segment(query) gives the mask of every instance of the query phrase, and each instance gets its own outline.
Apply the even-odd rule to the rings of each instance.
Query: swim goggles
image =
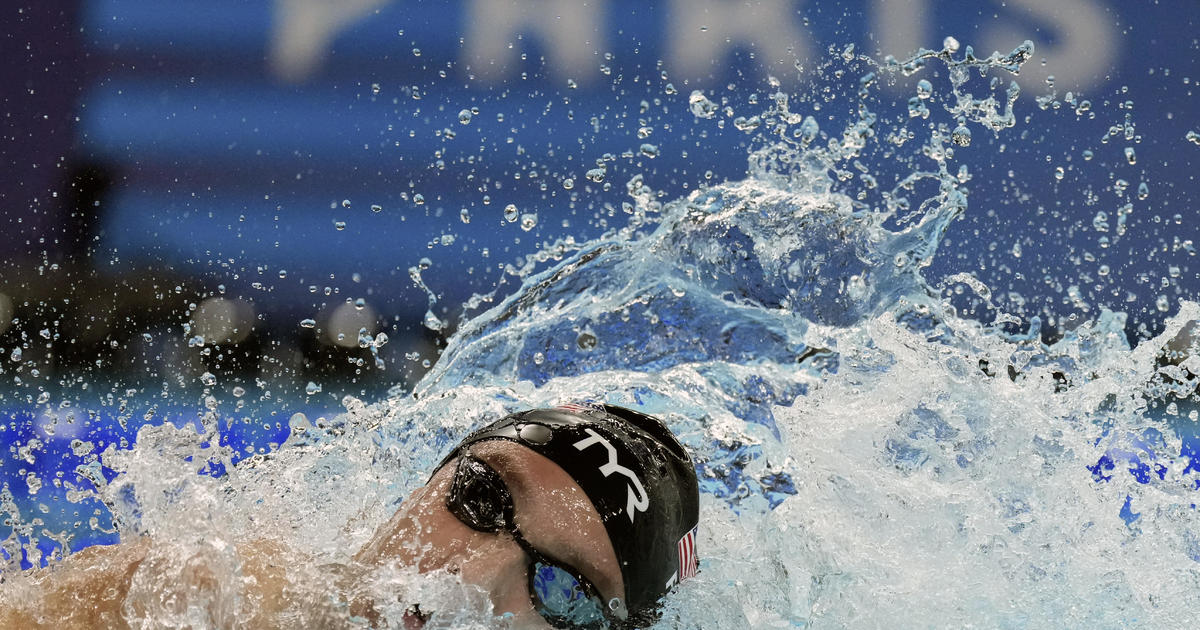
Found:
[[[528,570],[530,595],[534,610],[556,629],[612,630],[629,627],[623,620],[627,615],[624,603],[615,597],[606,605],[593,584],[572,567],[547,556],[532,546],[515,526],[514,505],[510,491],[497,471],[468,452],[460,454],[447,499],[447,508],[461,522],[477,531],[489,533],[508,532],[531,560]]]

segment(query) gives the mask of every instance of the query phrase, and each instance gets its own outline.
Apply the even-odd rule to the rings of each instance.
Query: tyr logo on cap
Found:
[[[634,523],[635,511],[645,512],[649,505],[649,498],[639,477],[631,470],[619,464],[616,450],[609,441],[589,427],[583,430],[590,436],[575,443],[574,447],[581,452],[595,444],[599,444],[607,450],[608,462],[600,466],[599,470],[606,478],[614,474],[618,474],[625,477],[629,480],[628,491],[628,501],[626,509],[630,522]]]

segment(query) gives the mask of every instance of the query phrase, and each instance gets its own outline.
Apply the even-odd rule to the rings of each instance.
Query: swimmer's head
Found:
[[[678,581],[696,574],[695,534],[698,523],[698,485],[693,465],[686,451],[661,421],[648,415],[612,405],[584,404],[522,412],[507,416],[471,434],[443,460],[443,464],[457,460],[457,469],[446,501],[451,513],[477,531],[509,530],[530,554],[530,592],[536,611],[559,627],[576,626],[566,614],[603,615],[605,620],[594,627],[650,625],[658,617],[658,602]],[[516,443],[554,462],[578,485],[599,515],[615,553],[624,589],[623,596],[595,597],[595,588],[568,567],[561,569],[526,543],[512,522],[512,502],[497,472],[470,455],[481,443],[498,440]],[[591,590],[594,602],[573,595],[556,603],[548,592],[561,588]],[[604,609],[597,612],[586,608],[598,604]]]

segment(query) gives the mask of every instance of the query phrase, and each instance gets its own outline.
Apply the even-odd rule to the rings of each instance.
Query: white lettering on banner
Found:
[[[614,474],[619,474],[629,479],[630,483],[627,487],[628,493],[628,500],[626,511],[632,524],[635,510],[643,512],[649,507],[649,499],[645,492],[642,482],[634,472],[618,463],[616,449],[603,437],[590,428],[584,430],[590,437],[586,438],[575,443],[574,446],[577,450],[582,451],[595,444],[600,444],[607,450],[608,461],[598,469],[606,478]]]
[[[1052,74],[1055,78],[1055,86],[1060,90],[1076,90],[1102,84],[1112,70],[1119,51],[1114,17],[1109,17],[1105,7],[1094,0],[1009,0],[1009,13],[1023,9],[1028,12],[1025,22],[1031,22],[1050,32],[1054,38],[1053,44],[1043,35],[1036,33],[1033,26],[1018,27],[1015,23],[1007,21],[984,30],[978,52],[997,50],[1006,53],[1023,40],[1029,39],[1035,42],[1035,59],[1023,66],[1018,81],[1026,88],[1040,95],[1046,91],[1045,79]],[[1044,65],[1039,62],[1043,57],[1048,62]]]
[[[268,59],[271,70],[278,77],[286,81],[297,82],[304,80],[317,68],[329,49],[331,42],[344,28],[369,14],[375,9],[387,4],[389,0],[276,0],[274,4],[274,23]]]
[[[961,43],[973,45],[978,56],[983,57],[995,50],[1006,54],[1027,38],[1035,43],[1035,61],[1025,64],[1016,80],[1027,89],[1043,93],[1047,76],[1054,75],[1057,87],[1068,90],[1092,87],[1103,82],[1118,54],[1114,20],[1106,17],[1105,8],[1094,0],[1011,0],[994,21],[983,27],[977,43],[964,38]],[[881,52],[903,59],[915,53],[919,47],[939,48],[944,36],[954,33],[933,33],[936,17],[932,9],[932,0],[875,0],[872,15],[872,28]],[[1044,65],[1039,62],[1043,57],[1048,62]]]
[[[698,81],[723,74],[728,55],[738,46],[746,46],[753,51],[758,65],[766,71],[785,81],[797,76],[793,66],[797,60],[806,61],[811,58],[811,43],[807,33],[801,29],[796,0],[672,0],[667,21],[669,32],[667,41],[668,71],[677,78]]]
[[[490,80],[502,79],[516,72],[522,47],[519,38],[532,35],[544,46],[546,65],[554,74],[582,83],[597,76],[602,60],[598,55],[605,45],[602,30],[604,26],[604,0],[474,0],[468,5],[467,30],[464,34],[465,58],[476,76]]]

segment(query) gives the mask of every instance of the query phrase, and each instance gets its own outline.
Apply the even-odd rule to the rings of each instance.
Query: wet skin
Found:
[[[202,554],[180,559],[172,545],[143,538],[128,543],[82,550],[54,567],[33,572],[20,586],[0,583],[0,628],[126,628],[148,612],[130,592],[157,598],[156,591],[168,591],[201,601],[222,587],[223,577]],[[489,594],[495,614],[511,613],[514,628],[549,628],[532,607],[528,584],[529,558],[509,533],[481,533],[460,522],[446,507],[446,496],[456,464],[453,460],[437,472],[427,485],[414,491],[399,510],[354,557],[354,561],[329,574],[323,588],[354,593],[354,582],[372,568],[392,564],[417,568],[422,574],[446,570]],[[471,453],[498,471],[513,497],[515,525],[530,544],[547,556],[573,567],[594,584],[604,600],[624,595],[624,586],[613,547],[598,513],[576,483],[552,461],[516,443],[497,440],[472,445]],[[275,542],[261,540],[235,546],[241,605],[236,611],[215,612],[214,622],[226,627],[292,627],[298,615],[323,627],[348,626],[345,612],[311,609],[314,593],[294,583],[297,567],[308,563],[313,574],[310,559]],[[380,620],[371,601],[351,598],[350,613],[378,624]],[[407,615],[402,623],[411,629],[422,625],[416,616]],[[175,575],[170,584],[162,581],[167,573]]]

